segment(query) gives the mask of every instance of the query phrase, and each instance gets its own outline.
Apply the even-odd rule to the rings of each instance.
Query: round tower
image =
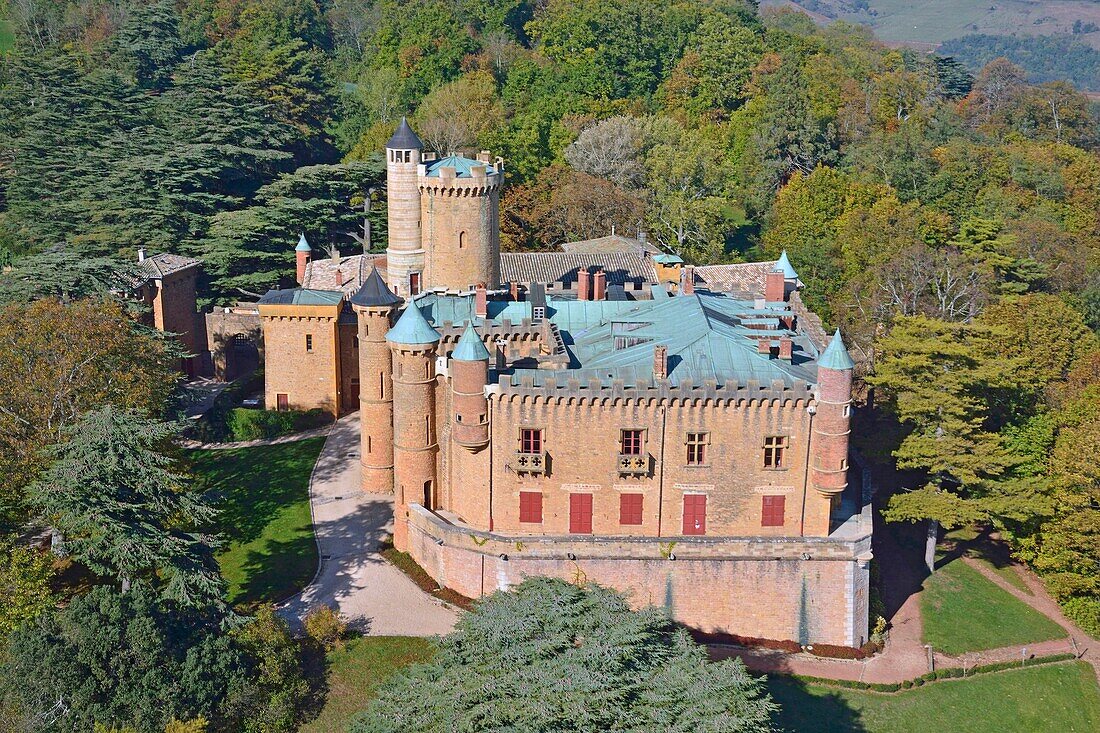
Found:
[[[393,292],[404,297],[423,291],[425,262],[420,223],[421,206],[418,185],[418,170],[421,160],[422,142],[403,117],[399,126],[386,145],[387,173],[387,198],[388,234],[387,265],[388,285]]]
[[[394,490],[394,546],[400,551],[407,551],[409,505],[416,503],[433,510],[437,491],[436,466],[437,442],[435,420],[435,354],[440,336],[430,325],[414,302],[410,302],[401,316],[386,336],[392,354],[393,372]]]
[[[489,152],[481,152],[476,160],[454,155],[426,164],[420,177],[422,240],[426,255],[426,287],[471,288],[480,282],[492,289],[500,285],[499,196],[503,179],[502,160],[491,163]]]
[[[488,403],[484,390],[488,380],[488,365],[490,354],[471,322],[464,332],[451,356],[451,380],[453,416],[451,434],[456,444],[473,453],[479,451],[489,443]]]
[[[375,268],[350,300],[358,319],[361,436],[361,487],[367,493],[391,493],[394,489],[394,452],[392,358],[386,336],[392,325],[394,313],[402,301],[390,291]]]
[[[829,518],[834,503],[847,486],[849,436],[850,432],[851,390],[854,364],[845,347],[838,329],[818,361],[818,388],[811,440],[811,484],[820,497],[811,511],[807,508],[804,534],[823,537],[829,533]]]
[[[296,262],[296,282],[302,284],[305,278],[306,270],[308,265],[311,260],[312,249],[302,232],[295,248]]]

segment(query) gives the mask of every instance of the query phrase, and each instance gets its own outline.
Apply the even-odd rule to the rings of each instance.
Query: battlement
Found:
[[[787,404],[792,402],[794,407],[808,406],[817,399],[816,390],[813,385],[800,381],[789,384],[777,379],[766,385],[751,379],[744,384],[729,382],[720,386],[713,379],[697,385],[687,378],[674,385],[668,379],[648,381],[640,380],[631,385],[620,379],[612,379],[610,385],[599,379],[593,378],[584,383],[574,377],[563,381],[555,377],[544,377],[540,385],[536,385],[531,375],[502,375],[490,395],[490,399],[507,400],[542,400],[554,403],[568,402],[595,403],[627,401],[650,404],[708,404],[737,405],[755,403]]]

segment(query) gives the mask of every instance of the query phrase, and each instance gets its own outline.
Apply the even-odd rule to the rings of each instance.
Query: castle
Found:
[[[504,162],[488,155],[432,157],[404,119],[387,145],[389,244],[385,254],[315,260],[304,236],[296,249],[298,288],[267,292],[257,306],[263,326],[267,408],[324,408],[337,415],[360,410],[362,489],[394,497],[394,546],[410,554],[439,584],[475,598],[537,573],[618,587],[638,603],[664,606],[679,620],[704,632],[859,647],[867,638],[871,519],[859,472],[850,470],[848,451],[853,364],[838,333],[829,338],[799,297],[800,280],[784,254],[778,261],[693,268],[639,238],[615,236],[571,244],[558,253],[500,254],[498,216]]]

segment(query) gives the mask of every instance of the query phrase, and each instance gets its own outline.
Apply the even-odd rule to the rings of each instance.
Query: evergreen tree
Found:
[[[506,592],[499,592],[480,602],[474,612],[462,617],[430,663],[413,666],[388,686],[350,728],[355,733],[416,730],[427,733],[458,730],[683,731],[746,733],[775,730],[770,718],[777,708],[760,681],[749,676],[740,660],[707,663],[706,651],[656,607],[634,612],[618,592],[598,586],[580,587],[549,578],[532,578]]]
[[[55,462],[40,480],[29,486],[30,501],[66,538],[66,545],[73,556],[98,574],[117,577],[125,591],[136,578],[161,579],[164,596],[184,605],[201,606],[220,603],[225,589],[208,538],[199,534],[199,528],[211,521],[214,511],[200,498],[189,491],[184,477],[175,471],[174,461],[162,453],[179,430],[178,426],[150,419],[139,413],[108,404],[86,413],[76,424],[64,431],[66,440],[54,450]]]

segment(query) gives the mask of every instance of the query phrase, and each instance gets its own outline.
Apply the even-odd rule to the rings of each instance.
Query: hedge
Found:
[[[321,426],[331,421],[331,416],[319,408],[306,411],[274,411],[244,408],[234,408],[229,410],[226,419],[229,441],[243,441],[273,438]]]

